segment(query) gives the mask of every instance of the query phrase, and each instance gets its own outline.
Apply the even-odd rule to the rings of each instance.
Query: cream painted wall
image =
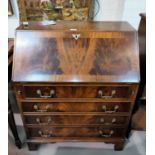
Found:
[[[127,21],[137,29],[138,29],[139,24],[140,20],[140,18],[139,14],[141,13],[145,13],[146,11],[146,0],[126,0],[125,7],[124,5],[123,17],[122,19]]]
[[[14,38],[15,34],[15,30],[18,26],[19,25],[19,21],[17,17],[15,16],[10,18],[9,17],[8,26],[8,38]]]
[[[117,21],[122,19],[123,18],[123,14],[125,2],[127,0],[98,0],[100,4],[100,9],[97,15],[96,15],[94,20],[99,21]],[[96,6],[96,12],[97,10],[97,4]]]
[[[15,34],[15,29],[18,27],[19,23],[19,13],[17,4],[17,0],[11,0],[11,2],[13,9],[13,14],[14,12],[13,16],[9,16],[8,19],[8,38],[14,38]]]
[[[127,21],[136,29],[138,29],[140,19],[139,14],[140,13],[145,12],[145,6],[146,0],[98,0],[100,4],[100,10],[98,14],[96,16],[94,20],[99,21]]]
[[[138,13],[145,12],[145,1],[147,0],[98,0],[100,4],[100,10],[99,12],[94,19],[94,20],[99,21],[128,21],[131,25],[137,29],[138,29],[140,18]],[[12,0],[13,7],[14,9],[15,15],[11,17],[9,17],[8,22],[8,37],[10,38],[14,38],[15,30],[15,28],[19,25],[18,10],[17,4],[16,0]]]

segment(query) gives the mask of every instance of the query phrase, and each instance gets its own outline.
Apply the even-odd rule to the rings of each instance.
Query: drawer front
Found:
[[[51,86],[24,86],[20,88],[19,86],[17,89],[17,95],[19,95],[23,97],[24,98],[39,98],[43,99],[52,98],[100,98],[104,99],[119,98],[133,98],[135,95],[135,88],[137,88],[133,85],[129,86],[55,86],[57,87]]]
[[[60,102],[46,103],[33,102],[35,103],[27,102],[23,102],[22,105],[23,112],[97,112],[110,113],[125,112],[129,112],[130,110],[130,106],[131,106],[130,102],[112,102],[102,103],[98,102],[94,103],[92,102],[88,103],[80,102],[81,103],[74,102],[58,103]]]
[[[128,117],[114,116],[104,116],[90,115],[84,116],[86,115],[62,115],[64,116],[58,115],[41,116],[37,115],[39,116],[25,116],[25,120],[26,124],[30,124],[47,125],[91,125],[95,124],[106,125],[125,125],[127,121]]]
[[[61,137],[100,137],[107,138],[122,137],[124,134],[125,130],[123,128],[119,128],[113,129],[115,128],[110,128],[92,127],[47,127],[49,126],[42,128],[29,128],[27,129],[29,137],[40,137],[44,138]]]

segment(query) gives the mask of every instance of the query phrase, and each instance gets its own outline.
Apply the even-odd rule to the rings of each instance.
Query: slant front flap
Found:
[[[16,35],[15,50],[14,54],[13,71],[13,81],[20,82],[87,82],[139,82],[139,62],[137,33],[134,31],[130,31],[124,32],[118,31],[114,32],[114,31],[95,32],[67,31],[41,30],[17,30]]]

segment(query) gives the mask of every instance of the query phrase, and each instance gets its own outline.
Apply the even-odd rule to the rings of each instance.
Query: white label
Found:
[[[70,29],[70,31],[77,31],[77,29]]]

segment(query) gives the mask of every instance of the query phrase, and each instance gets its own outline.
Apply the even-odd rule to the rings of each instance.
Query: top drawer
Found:
[[[24,85],[22,86],[18,86],[17,85],[16,90],[18,97],[27,98],[47,99],[52,98],[100,98],[104,99],[121,98],[126,98],[130,99],[135,97],[136,91],[136,85],[115,86],[111,85],[107,86],[108,85],[102,86],[58,86],[44,85],[39,86],[35,85]]]

